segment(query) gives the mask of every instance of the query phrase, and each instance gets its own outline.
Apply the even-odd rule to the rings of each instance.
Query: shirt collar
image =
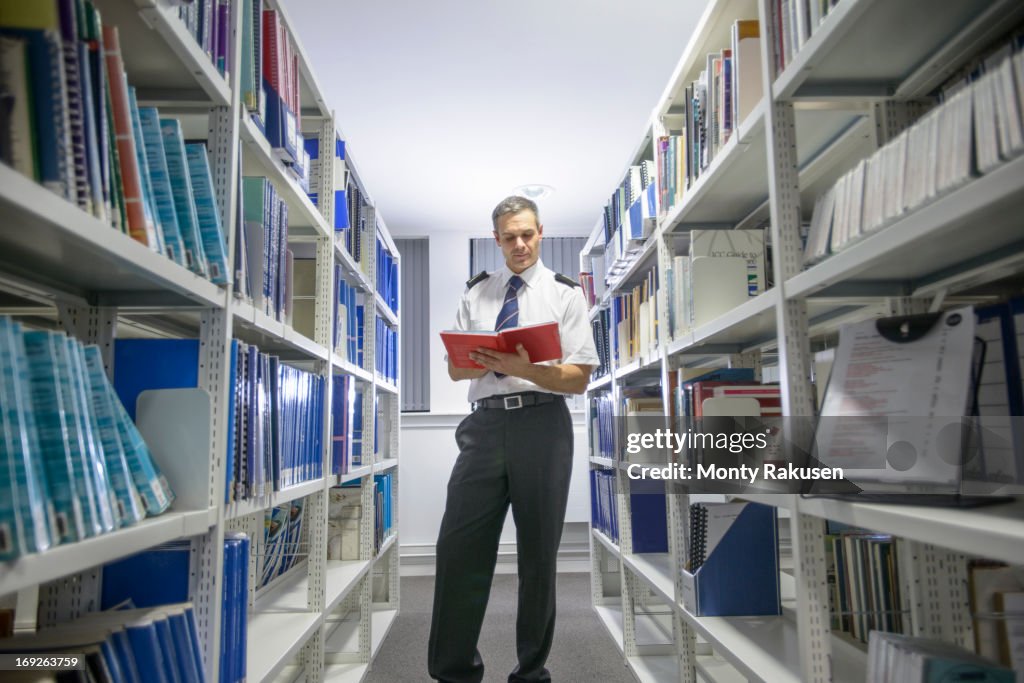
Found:
[[[546,268],[539,258],[536,263],[519,274],[526,285],[531,287],[535,285],[539,280]],[[497,273],[501,279],[502,286],[506,285],[511,277],[515,274],[510,270],[506,263]]]

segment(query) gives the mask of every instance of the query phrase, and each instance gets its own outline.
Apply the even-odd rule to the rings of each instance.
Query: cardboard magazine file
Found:
[[[758,616],[781,615],[777,515],[776,508],[758,503],[725,503],[721,504],[696,504],[707,511],[707,515],[697,515],[691,510],[691,546],[704,560],[694,572],[682,569],[682,606],[694,616]]]

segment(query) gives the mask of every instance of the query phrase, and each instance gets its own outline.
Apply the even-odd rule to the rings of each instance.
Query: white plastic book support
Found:
[[[210,415],[210,396],[206,390],[197,388],[149,390],[139,394],[136,405],[136,424],[176,497],[172,508],[177,511],[206,510],[209,504],[209,458],[211,434]]]

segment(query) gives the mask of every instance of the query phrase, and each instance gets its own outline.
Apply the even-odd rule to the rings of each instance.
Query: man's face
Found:
[[[501,249],[508,267],[515,273],[520,273],[535,264],[539,257],[543,226],[537,223],[536,217],[531,210],[525,210],[515,214],[506,214],[498,219],[498,229],[494,232],[495,238]]]

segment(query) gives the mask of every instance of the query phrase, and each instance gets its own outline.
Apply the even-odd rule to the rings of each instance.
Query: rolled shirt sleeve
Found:
[[[593,337],[592,327],[589,321],[585,298],[579,288],[573,287],[567,296],[566,309],[560,324],[560,336],[562,348],[562,363],[594,366],[599,365],[599,359]]]

